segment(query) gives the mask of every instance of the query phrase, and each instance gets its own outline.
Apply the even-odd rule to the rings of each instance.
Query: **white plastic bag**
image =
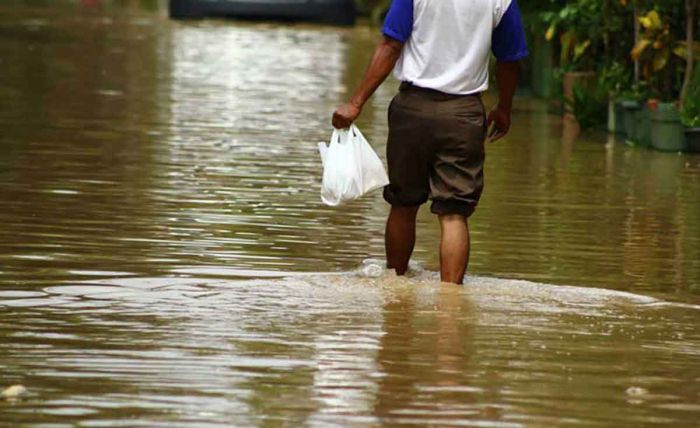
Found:
[[[323,143],[319,143],[319,149],[324,169],[321,196],[323,202],[330,206],[337,206],[344,202],[354,200],[371,191],[386,186],[389,182],[388,177],[380,159],[359,130],[354,124],[348,129],[334,129],[329,146]]]

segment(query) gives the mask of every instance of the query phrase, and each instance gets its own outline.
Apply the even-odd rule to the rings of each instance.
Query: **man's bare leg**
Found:
[[[450,283],[462,284],[469,260],[469,234],[467,218],[461,215],[455,214],[441,215],[439,217],[442,233],[440,251],[441,281]]]
[[[385,238],[385,246],[387,261],[387,267],[396,271],[397,275],[404,275],[408,268],[408,264],[415,245],[416,225],[416,218],[419,206],[392,206],[386,225]]]

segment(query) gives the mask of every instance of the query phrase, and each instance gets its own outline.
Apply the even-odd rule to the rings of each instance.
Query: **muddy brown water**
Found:
[[[408,278],[397,278],[382,268],[385,205],[377,193],[338,210],[319,203],[320,162],[315,143],[329,138],[329,114],[358,80],[375,39],[374,30],[224,21],[170,22],[152,2],[80,3],[7,1],[0,4],[0,385],[23,384],[30,392],[18,400],[0,399],[0,426],[53,427],[152,426],[183,427],[232,426],[697,426],[700,412],[700,156],[652,152],[594,135],[565,142],[559,120],[540,102],[520,97],[510,137],[488,147],[487,184],[482,204],[471,221],[473,245],[470,275],[464,287],[440,285],[436,278],[438,226],[427,210],[421,212],[415,262]],[[366,107],[359,125],[381,154],[386,136],[386,107],[397,86],[388,81]]]

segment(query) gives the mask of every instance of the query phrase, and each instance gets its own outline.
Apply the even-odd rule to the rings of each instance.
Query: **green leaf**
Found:
[[[570,55],[571,48],[574,42],[574,32],[571,30],[563,34],[562,35],[560,40],[561,42],[561,59],[562,63],[567,63]]]
[[[556,29],[556,25],[555,24],[551,24],[553,25],[550,25],[546,32],[545,37],[547,41],[551,41],[553,38],[555,34]]]
[[[585,40],[584,42],[576,44],[574,48],[574,59],[577,59],[581,57],[585,52],[589,46],[590,46],[591,42],[590,40]]]

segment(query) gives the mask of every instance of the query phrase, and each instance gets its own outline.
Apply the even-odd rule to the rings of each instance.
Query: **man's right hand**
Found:
[[[486,127],[489,132],[488,138],[493,142],[498,140],[505,136],[510,129],[511,123],[511,110],[498,105],[488,114]]]
[[[347,128],[354,122],[361,112],[361,108],[354,105],[350,103],[347,103],[337,108],[333,115],[332,120],[332,124],[334,128],[339,129]]]

